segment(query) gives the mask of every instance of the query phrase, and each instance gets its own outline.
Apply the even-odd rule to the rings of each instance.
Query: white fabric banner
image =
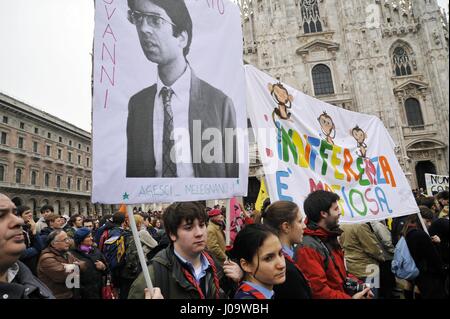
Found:
[[[97,0],[95,18],[93,85],[93,180],[92,201],[100,203],[152,203],[229,198],[236,196],[246,196],[248,176],[248,148],[246,134],[247,121],[245,103],[245,81],[243,65],[242,33],[239,6],[227,0],[202,1],[192,0],[139,0],[125,1]]]
[[[426,173],[425,175],[425,179],[427,190],[427,194],[430,196],[434,195],[440,192],[445,190],[449,191],[449,176],[438,175]]]
[[[258,144],[258,149],[264,167],[266,184],[272,202],[278,200],[294,201],[302,208],[306,196],[312,191],[320,189],[336,192],[340,197],[341,223],[351,223],[382,219],[415,213],[419,211],[413,196],[411,189],[394,153],[394,142],[381,122],[377,117],[353,112],[331,105],[306,95],[282,83],[251,66],[245,66],[247,93],[247,107]]]

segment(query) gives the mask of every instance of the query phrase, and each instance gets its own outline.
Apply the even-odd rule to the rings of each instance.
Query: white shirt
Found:
[[[18,263],[15,263],[8,269],[7,274],[7,279],[8,283],[10,283],[14,280],[17,275],[19,271],[19,267]]]
[[[189,128],[189,107],[191,83],[191,70],[188,64],[186,70],[180,78],[170,87],[174,93],[171,99],[171,107],[173,115],[174,137],[176,154],[177,172],[177,177],[195,177],[193,169],[191,152]],[[157,90],[155,98],[153,121],[154,147],[155,159],[155,169],[156,177],[162,177],[163,143],[164,117],[164,107],[161,92],[162,88],[166,87],[158,76],[157,81]]]

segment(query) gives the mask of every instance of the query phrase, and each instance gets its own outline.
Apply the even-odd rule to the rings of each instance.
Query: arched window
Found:
[[[320,14],[318,5],[317,0],[302,0],[301,3],[301,16],[302,14],[304,32],[305,34],[310,33],[321,32],[323,31],[322,24],[320,20]]]
[[[405,102],[405,108],[407,120],[409,126],[417,126],[424,125],[420,104],[418,100],[413,98],[408,98]]]
[[[315,95],[334,94],[334,90],[332,78],[331,71],[326,65],[322,64],[317,64],[319,65],[314,66],[312,70],[312,76],[314,88]]]
[[[5,166],[1,165],[0,166],[0,181],[4,181],[5,177],[4,178],[5,170]]]
[[[31,174],[31,185],[36,185],[36,183],[37,173],[34,171],[32,171]]]
[[[396,76],[402,76],[411,75],[412,73],[411,61],[410,56],[405,48],[401,46],[399,46],[394,49],[393,54],[393,58],[394,72]]]
[[[16,169],[16,183],[21,183],[22,174],[22,170],[20,169]]]

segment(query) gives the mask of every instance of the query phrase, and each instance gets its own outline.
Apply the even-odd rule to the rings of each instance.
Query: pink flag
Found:
[[[239,231],[241,230],[244,223],[244,219],[242,209],[241,211],[240,205],[236,198],[232,198],[230,201],[230,216],[231,220],[230,225],[231,225],[230,234],[231,243],[233,243],[236,236]]]

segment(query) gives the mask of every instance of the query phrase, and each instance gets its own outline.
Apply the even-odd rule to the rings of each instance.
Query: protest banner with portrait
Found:
[[[243,66],[242,34],[239,9],[237,5],[227,0],[201,1],[195,0],[130,0],[126,1],[96,1],[93,70],[93,180],[92,201],[102,203],[150,203],[227,198],[246,195],[248,175],[248,148],[246,134],[245,80]]]
[[[357,113],[334,106],[304,94],[275,79],[251,66],[246,66],[247,106],[258,145],[258,150],[264,167],[266,186],[272,202],[279,200],[295,201],[301,208],[307,195],[314,190],[325,190],[337,193],[340,197],[339,204],[342,215],[340,220],[345,223],[352,223],[389,218],[416,213],[418,209],[410,187],[395,155],[393,141],[380,119],[374,116]]]

